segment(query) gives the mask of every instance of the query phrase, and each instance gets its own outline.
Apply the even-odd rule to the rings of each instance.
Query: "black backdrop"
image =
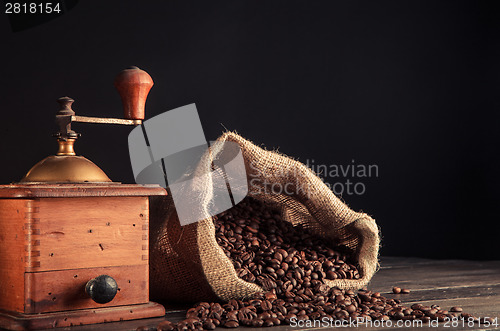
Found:
[[[499,34],[500,10],[493,3],[474,1],[178,1],[80,1],[64,15],[29,29],[13,32],[7,15],[0,15],[2,131],[0,184],[19,180],[34,163],[55,152],[53,114],[58,109],[54,99],[66,95],[75,98],[74,108],[79,115],[121,117],[121,102],[113,86],[114,76],[125,67],[137,65],[150,73],[155,82],[147,103],[147,118],[189,103],[196,103],[207,139],[215,139],[227,127],[258,143],[306,161],[328,165],[377,165],[379,176],[327,178],[329,183],[362,182],[366,191],[361,195],[343,193],[343,198],[353,209],[368,212],[378,221],[383,235],[382,254],[442,258],[499,259],[500,255],[497,230],[499,219],[499,114],[497,97],[499,90]],[[77,143],[77,152],[94,161],[115,181],[133,182],[127,144],[129,128],[75,124],[75,129],[84,134]]]

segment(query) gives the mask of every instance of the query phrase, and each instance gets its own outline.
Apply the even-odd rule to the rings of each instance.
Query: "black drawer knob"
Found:
[[[85,289],[86,293],[97,303],[104,304],[112,301],[116,294],[118,289],[118,286],[116,282],[111,276],[105,275],[101,275],[87,282]]]

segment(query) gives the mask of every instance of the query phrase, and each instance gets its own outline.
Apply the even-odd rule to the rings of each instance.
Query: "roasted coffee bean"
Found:
[[[392,290],[394,294],[397,294],[401,293],[401,288],[397,287],[393,287],[393,288]]]
[[[326,274],[326,278],[330,280],[334,280],[338,278],[338,277],[337,273],[332,270],[328,270]]]
[[[269,311],[266,311],[258,315],[258,317],[264,320],[270,318],[271,318],[272,315],[271,314]]]
[[[254,327],[262,327],[264,323],[265,322],[261,319],[254,319],[253,321],[252,319],[251,326]]]
[[[460,307],[454,306],[456,307],[452,307],[450,310],[450,312],[461,312],[464,310]]]
[[[236,311],[229,311],[226,315],[226,319],[229,321],[234,321],[238,322],[238,318],[237,313]]]
[[[229,328],[235,328],[239,327],[239,323],[236,321],[231,320],[224,323],[224,327]]]
[[[261,309],[264,311],[268,311],[272,309],[273,307],[272,303],[270,301],[266,300],[264,300],[261,304]]]
[[[155,331],[158,329],[155,327],[141,326],[137,328],[136,331]]]
[[[176,328],[179,330],[203,330],[202,323],[199,319],[192,318],[188,318],[184,320],[179,322],[176,324]]]
[[[467,320],[473,320],[474,322],[478,322],[479,320],[479,318],[473,315],[468,313],[463,313],[462,311],[461,316],[461,317],[465,318]]]
[[[282,304],[275,306],[276,313],[277,312],[279,312],[282,316],[286,316],[288,311],[287,310],[287,309],[284,304]]]
[[[361,292],[361,293],[358,294],[359,297],[362,301],[367,302],[371,302],[371,296],[369,294]]]
[[[402,290],[401,288],[401,293],[404,294],[409,294],[410,293],[410,289],[407,289],[403,288]]]
[[[271,302],[276,299],[277,299],[276,293],[275,295],[273,292],[268,292],[266,293],[265,294],[265,299],[271,301]]]
[[[157,326],[157,330],[160,331],[168,331],[175,330],[176,328],[176,324],[171,322],[167,320],[166,320],[162,322],[160,322]]]
[[[282,324],[281,323],[279,319],[275,317],[271,317],[273,318],[270,318],[270,320],[273,324],[275,326]]]
[[[351,314],[355,312],[358,309],[353,305],[349,305],[346,307],[346,311]]]
[[[210,319],[207,319],[203,324],[203,329],[210,330],[214,330],[216,327],[215,323],[212,323],[214,322]]]
[[[491,317],[484,317],[479,319],[481,324],[487,324],[491,325],[495,322],[495,318]]]
[[[421,304],[416,303],[418,304],[413,304],[411,307],[411,309],[416,310],[421,310],[424,306]]]
[[[396,311],[393,315],[394,318],[397,319],[401,319],[406,315],[401,311]]]

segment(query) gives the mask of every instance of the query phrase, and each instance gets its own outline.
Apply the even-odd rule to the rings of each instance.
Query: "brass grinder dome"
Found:
[[[73,147],[75,139],[69,139],[66,141],[62,140],[58,140],[59,146],[58,154],[47,157],[34,165],[20,181],[23,183],[32,182],[36,183],[41,182],[51,182],[55,183],[74,182],[111,182],[107,175],[96,165],[93,162],[82,156],[76,156]]]
[[[52,155],[42,160],[33,166],[29,171],[20,181],[24,183],[29,182],[52,182],[56,183],[73,182],[111,182],[107,175],[96,165],[92,162],[84,157],[80,156],[66,156]]]

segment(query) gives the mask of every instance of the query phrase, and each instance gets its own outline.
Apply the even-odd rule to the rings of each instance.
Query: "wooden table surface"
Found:
[[[416,258],[382,257],[380,270],[376,274],[368,287],[371,291],[377,291],[388,297],[401,299],[403,304],[408,305],[419,303],[426,305],[436,304],[447,310],[454,306],[463,307],[464,311],[482,317],[497,317],[499,326],[486,328],[480,327],[476,324],[472,327],[454,327],[441,324],[438,328],[430,327],[425,323],[422,327],[403,327],[408,330],[414,329],[419,330],[440,329],[449,330],[500,330],[500,265],[499,261],[433,260]],[[140,326],[155,326],[161,321],[167,319],[173,321],[181,320],[184,315],[184,310],[167,308],[166,318],[159,318],[64,328],[58,330],[78,331],[101,330],[105,331],[128,330],[134,330]],[[411,290],[411,294],[392,294],[392,286],[407,288]],[[266,330],[281,331],[298,329],[288,326],[278,326],[269,328],[259,328],[254,330]],[[366,330],[387,330],[397,328],[377,327],[367,327],[361,324],[360,328]],[[242,327],[234,330],[252,330],[254,328]]]

